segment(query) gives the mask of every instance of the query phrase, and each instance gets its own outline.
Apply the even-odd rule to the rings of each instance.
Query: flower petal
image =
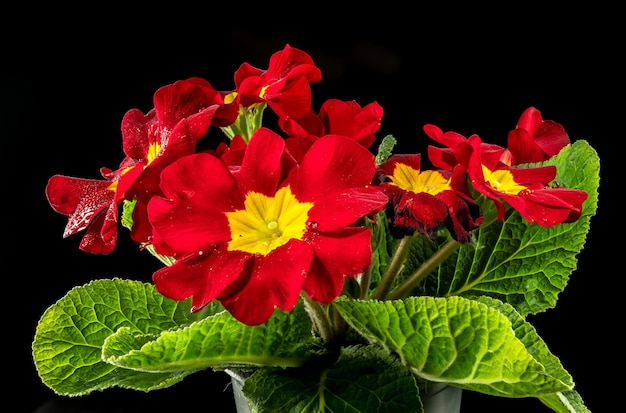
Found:
[[[230,240],[230,230],[224,212],[243,207],[243,201],[239,195],[234,178],[224,163],[214,156],[202,153],[182,158],[164,169],[162,176],[161,187],[166,198],[153,197],[148,204],[148,216],[154,229],[154,243],[156,249],[161,245],[168,245],[180,253],[189,253],[207,249],[212,244]]]
[[[262,127],[253,133],[249,142],[248,147],[245,152],[241,167],[237,175],[237,179],[242,195],[251,192],[258,192],[269,196],[273,196],[277,188],[281,175],[281,160],[285,146],[285,141],[281,137],[271,130]]]
[[[294,191],[301,201],[313,201],[330,191],[337,191],[347,188],[364,187],[372,182],[375,171],[375,162],[373,154],[354,140],[342,136],[328,135],[319,139],[313,144],[304,157],[299,171],[298,178]]]
[[[315,226],[317,230],[323,232],[334,231],[353,224],[361,218],[372,213],[382,210],[388,201],[387,197],[378,187],[370,186],[369,187],[349,189],[342,191],[328,193],[316,200],[314,207],[309,212],[309,219]]]
[[[249,254],[238,252],[227,252],[224,245],[220,250],[203,254],[195,254],[184,259],[176,261],[173,265],[162,268],[153,274],[153,281],[158,291],[166,297],[176,300],[182,300],[192,297],[192,311],[197,311],[218,297],[224,290],[237,281],[245,266],[246,262],[250,258]]]
[[[342,292],[345,276],[355,276],[365,271],[371,263],[372,256],[371,243],[371,233],[370,228],[348,228],[330,233],[319,233],[313,241],[316,258],[311,266],[303,288],[313,300],[323,303],[330,303]],[[350,253],[346,254],[347,249]]]
[[[226,309],[238,320],[248,325],[257,325],[263,323],[269,319],[277,306],[284,311],[291,311],[296,304],[313,256],[313,249],[305,243],[297,240],[292,240],[283,246],[264,256],[260,255],[255,256],[254,262],[250,267],[248,276],[237,281],[236,285],[224,292],[219,298]]]

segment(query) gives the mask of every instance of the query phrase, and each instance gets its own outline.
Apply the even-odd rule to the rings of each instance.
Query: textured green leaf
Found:
[[[129,369],[154,372],[171,372],[209,368],[233,368],[265,366],[293,367],[303,365],[311,355],[311,349],[316,343],[311,331],[311,321],[301,304],[295,310],[285,313],[278,310],[266,323],[256,326],[248,326],[238,321],[225,311],[208,317],[178,329],[163,332],[159,337],[148,340],[141,334],[134,333],[128,329],[122,329],[108,338],[104,344],[103,357],[109,363]]]
[[[554,355],[550,351],[545,343],[537,333],[535,328],[529,323],[525,321],[517,311],[510,305],[489,297],[483,296],[476,299],[490,307],[495,309],[509,319],[515,335],[523,344],[531,355],[535,359],[545,368],[547,374],[559,380],[571,388],[574,386],[571,375],[564,369],[559,359]]]
[[[74,288],[56,303],[46,310],[39,321],[32,346],[35,365],[42,381],[59,395],[79,395],[114,386],[145,390],[160,388],[174,384],[193,371],[158,374],[146,373],[118,368],[103,361],[101,355],[102,347],[106,339],[120,329],[125,329],[135,334],[143,335],[145,339],[158,336],[162,331],[192,322],[198,317],[190,315],[190,302],[178,302],[165,298],[155,290],[151,284],[117,279],[93,281],[86,285]]]
[[[573,390],[561,392],[549,395],[541,396],[538,398],[547,406],[551,408],[554,412],[561,413],[592,413],[584,404],[579,394]]]
[[[330,364],[316,361],[304,369],[261,369],[246,380],[243,390],[253,406],[253,410],[290,413],[356,413],[370,411],[382,413],[410,412],[421,413],[422,409],[415,377],[398,359],[376,347],[370,346],[355,346],[341,349],[341,353],[336,363]]]
[[[382,302],[338,299],[334,304],[346,321],[371,343],[380,345],[388,351],[399,355],[404,364],[422,378],[432,381],[452,383],[460,387],[498,396],[515,397],[537,396],[571,389],[571,382],[562,380],[564,376],[560,370],[554,377],[533,355],[515,335],[512,324],[506,316],[495,309],[480,302],[459,297],[440,298],[430,297],[410,297],[404,300],[386,301]]]
[[[380,283],[382,277],[388,267],[395,249],[399,241],[390,236],[386,212],[382,211],[376,215],[376,224],[372,228],[372,263],[369,270],[370,279],[369,280],[369,291],[370,295]]]
[[[386,135],[382,140],[378,148],[378,151],[375,160],[377,165],[384,163],[392,154],[397,141],[392,135]]]
[[[562,292],[577,264],[577,256],[583,248],[590,225],[590,219],[596,213],[599,179],[599,160],[595,151],[584,141],[578,141],[567,147],[545,164],[557,165],[556,181],[564,187],[586,190],[589,196],[583,206],[583,215],[576,222],[545,228],[535,224],[530,225],[517,213],[510,209],[504,221],[480,228],[474,244],[461,246],[456,255],[456,260],[452,257],[441,267],[438,277],[429,277],[421,291],[439,291],[439,295],[486,294],[513,305],[523,315],[539,313],[555,306],[558,296]],[[445,285],[440,281],[449,279],[453,281]]]
[[[545,343],[539,336],[533,326],[525,321],[511,306],[494,299],[482,296],[477,300],[496,309],[508,317],[511,322],[516,336],[526,347],[530,354],[545,367],[547,373],[572,387],[574,386],[571,375],[564,369],[560,361],[557,357],[552,354]],[[575,390],[569,390],[561,392],[538,396],[538,399],[558,413],[591,413],[584,404],[583,400]]]

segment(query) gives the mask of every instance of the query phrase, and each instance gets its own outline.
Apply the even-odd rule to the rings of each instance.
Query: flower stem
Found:
[[[369,288],[371,280],[371,274],[372,270],[371,265],[361,276],[360,285],[360,289],[358,298],[361,299],[366,299],[367,297],[367,293],[369,290]]]
[[[414,288],[429,274],[457,249],[462,245],[454,239],[450,239],[449,241],[426,261],[401,285],[391,294],[385,298],[392,300],[406,297],[411,291]]]
[[[414,236],[405,236],[400,241],[395,251],[391,261],[382,278],[380,284],[377,288],[373,296],[374,299],[383,299],[388,293],[395,278],[401,269],[409,250],[410,243]]]
[[[306,292],[302,291],[301,294],[307,312],[312,321],[314,329],[318,332],[323,341],[328,342],[334,340],[334,333],[330,319],[326,312],[322,307],[320,303],[313,301]]]

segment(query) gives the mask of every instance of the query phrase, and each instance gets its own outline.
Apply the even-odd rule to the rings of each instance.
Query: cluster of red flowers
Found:
[[[556,171],[555,166],[518,167],[522,164],[545,161],[570,142],[560,124],[545,120],[534,107],[526,110],[508,137],[508,148],[482,142],[477,135],[466,138],[456,132],[445,132],[433,125],[424,126],[425,134],[444,147],[429,146],[428,157],[437,170],[421,170],[419,154],[395,154],[379,164],[371,150],[384,112],[376,101],[362,107],[354,101],[327,100],[317,112],[311,108],[311,83],[321,80],[321,73],[308,54],[289,45],[272,55],[266,71],[244,63],[234,74],[235,90],[219,92],[205,79],[191,77],[160,88],[154,95],[154,108],[145,114],[136,108],[127,112],[122,121],[124,159],[117,170],[101,169],[103,181],[56,175],[50,179],[45,192],[54,211],[69,216],[64,237],[84,231],[80,249],[97,254],[109,254],[116,246],[121,204],[132,205],[131,239],[174,261],[153,274],[153,283],[162,294],[177,301],[192,298],[193,312],[218,299],[239,321],[253,326],[267,321],[276,307],[288,312],[295,306],[301,291],[317,302],[330,303],[341,293],[345,277],[361,275],[372,263],[371,228],[364,222],[385,210],[392,234],[398,237],[419,232],[433,241],[438,231],[446,227],[453,238],[462,243],[471,243],[472,233],[483,221],[482,209],[476,201],[476,193],[496,203],[499,221],[505,217],[505,202],[529,221],[545,227],[578,219],[587,192],[552,186]],[[212,128],[220,128],[230,139],[230,144],[216,144],[212,150],[197,151],[197,143]],[[280,133],[259,125],[266,106],[276,114]]]

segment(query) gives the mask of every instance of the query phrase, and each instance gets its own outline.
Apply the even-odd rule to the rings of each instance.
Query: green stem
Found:
[[[312,321],[314,327],[324,342],[332,341],[334,338],[334,334],[331,322],[326,312],[322,307],[320,303],[314,301],[302,290],[301,295],[303,299],[305,307]]]
[[[361,276],[360,285],[360,289],[358,298],[361,299],[366,299],[367,297],[367,293],[369,289],[371,278],[372,267],[370,266]]]
[[[391,294],[386,298],[391,300],[404,298],[429,274],[457,249],[462,245],[453,239],[450,239],[447,243],[426,261],[401,285]]]
[[[400,271],[404,263],[409,250],[410,243],[414,236],[405,236],[400,241],[395,251],[391,261],[381,280],[380,284],[377,288],[373,296],[374,299],[383,299],[387,294],[390,289],[393,282],[397,275]]]

